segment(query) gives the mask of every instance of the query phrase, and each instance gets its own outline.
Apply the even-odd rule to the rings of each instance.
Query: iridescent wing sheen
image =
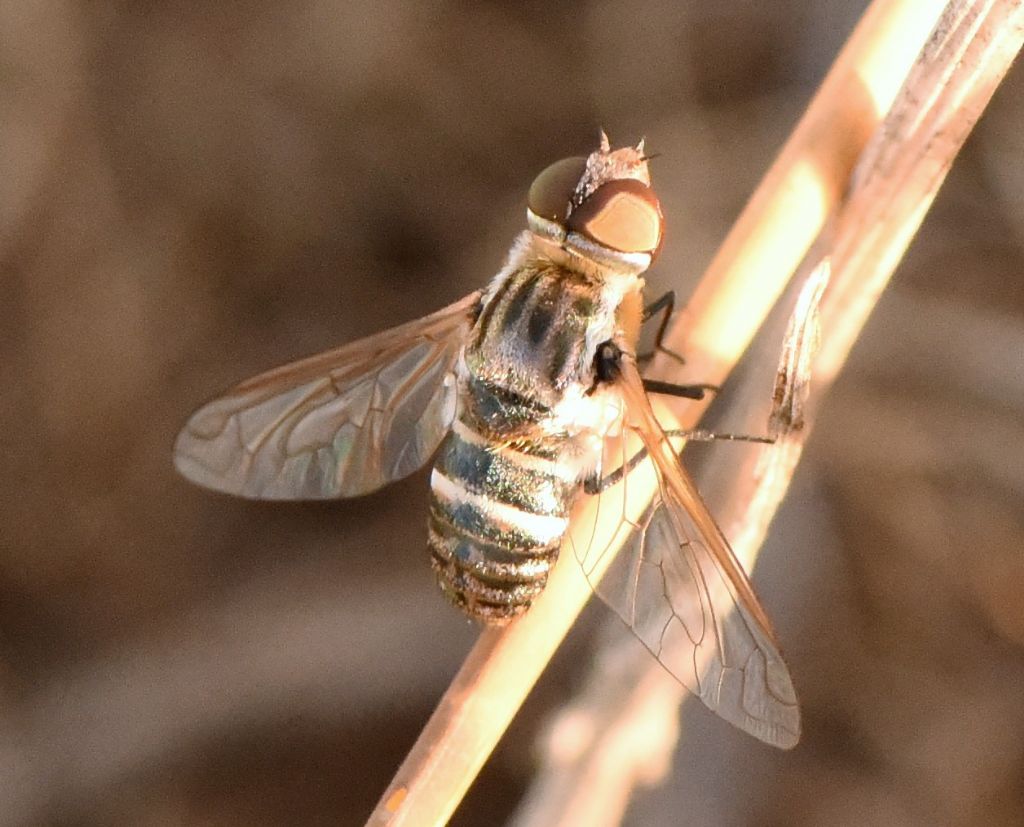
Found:
[[[595,591],[623,620],[666,669],[722,718],[765,742],[784,749],[796,745],[800,734],[799,708],[789,673],[781,656],[769,621],[746,575],[654,416],[634,363],[624,360],[620,386],[627,409],[624,438],[609,441],[603,464],[606,471],[625,466],[642,444],[652,458],[658,484],[652,501],[639,518],[631,521],[633,530],[599,583],[592,572],[602,556],[611,553],[610,541],[593,539],[577,555]],[[640,468],[650,473],[651,463],[646,460],[624,475],[622,485],[629,486],[631,477],[640,482]]]
[[[451,425],[457,401],[453,370],[477,313],[481,293],[476,292],[438,312],[328,352],[275,369],[240,384],[195,412],[179,435],[174,448],[175,467],[189,480],[212,489],[254,499],[322,499],[360,496],[414,472],[428,461]]]

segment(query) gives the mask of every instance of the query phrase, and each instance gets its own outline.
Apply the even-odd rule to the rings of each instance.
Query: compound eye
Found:
[[[530,188],[528,196],[528,207],[537,216],[560,224],[564,223],[569,207],[571,197],[586,168],[586,157],[573,157],[560,160],[550,165],[536,177]]]
[[[631,253],[656,251],[661,241],[662,233],[662,215],[659,201],[650,187],[635,179],[619,179],[603,185],[572,212],[568,224],[568,229],[582,234],[601,245],[622,252]]]

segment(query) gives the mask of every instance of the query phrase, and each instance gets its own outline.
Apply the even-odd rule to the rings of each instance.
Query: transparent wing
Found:
[[[594,533],[591,540],[577,555],[595,591],[625,622],[666,669],[716,713],[739,728],[776,747],[791,748],[801,735],[799,709],[789,673],[781,656],[769,622],[754,593],[746,575],[657,422],[633,362],[625,363],[620,387],[628,410],[625,437],[610,441],[602,464],[605,474],[620,467],[630,468],[629,460],[643,446],[651,456],[658,483],[653,500],[639,518],[628,520],[633,530],[600,582],[594,582],[596,565],[611,552],[611,544]],[[624,475],[623,486],[652,471],[652,462],[646,460]]]
[[[273,370],[238,385],[196,411],[178,436],[174,450],[175,465],[188,480],[216,490],[255,499],[321,499],[360,496],[411,473],[427,462],[450,426],[454,414],[456,390],[452,372],[476,313],[481,293],[476,292],[434,314],[325,353]]]

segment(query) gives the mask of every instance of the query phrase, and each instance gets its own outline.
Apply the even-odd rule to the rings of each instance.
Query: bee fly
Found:
[[[318,499],[360,496],[409,475],[437,454],[432,471],[428,547],[441,590],[464,613],[487,624],[503,624],[525,611],[544,587],[567,530],[570,511],[579,497],[622,483],[647,455],[659,476],[658,492],[602,580],[591,585],[675,677],[724,718],[768,743],[789,748],[799,738],[799,713],[789,674],[768,621],[744,573],[652,412],[635,359],[641,324],[659,310],[671,313],[671,295],[644,308],[642,277],[662,245],[663,221],[642,145],[613,150],[603,132],[600,147],[588,156],[563,159],[540,173],[528,192],[527,226],[489,286],[429,316],[247,380],[196,412],[176,439],[175,462],[182,475],[209,488],[255,499]],[[699,398],[703,388],[647,382],[646,389]],[[586,573],[607,549],[595,541],[592,548],[575,549]],[[637,449],[630,458],[622,447],[629,433]]]

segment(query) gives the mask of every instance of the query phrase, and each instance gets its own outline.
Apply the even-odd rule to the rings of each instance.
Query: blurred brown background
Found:
[[[547,162],[591,149],[599,124],[620,144],[647,135],[670,232],[652,284],[686,295],[816,86],[864,6],[849,1],[479,3],[2,3],[0,7],[0,358],[3,473],[0,477],[0,823],[7,825],[362,824],[476,634],[437,594],[424,550],[426,474],[362,500],[332,504],[252,504],[193,489],[173,474],[169,446],[190,410],[225,386],[268,367],[420,315],[486,282],[522,223],[526,187]],[[829,403],[755,579],[779,629],[805,709],[805,741],[788,755],[763,747],[693,706],[686,709],[683,741],[669,782],[635,798],[627,824],[1014,825],[1024,823],[1024,127],[1024,70],[1016,68],[974,134]],[[530,780],[542,725],[577,684],[603,610],[592,606],[452,822],[463,825],[503,824]]]

